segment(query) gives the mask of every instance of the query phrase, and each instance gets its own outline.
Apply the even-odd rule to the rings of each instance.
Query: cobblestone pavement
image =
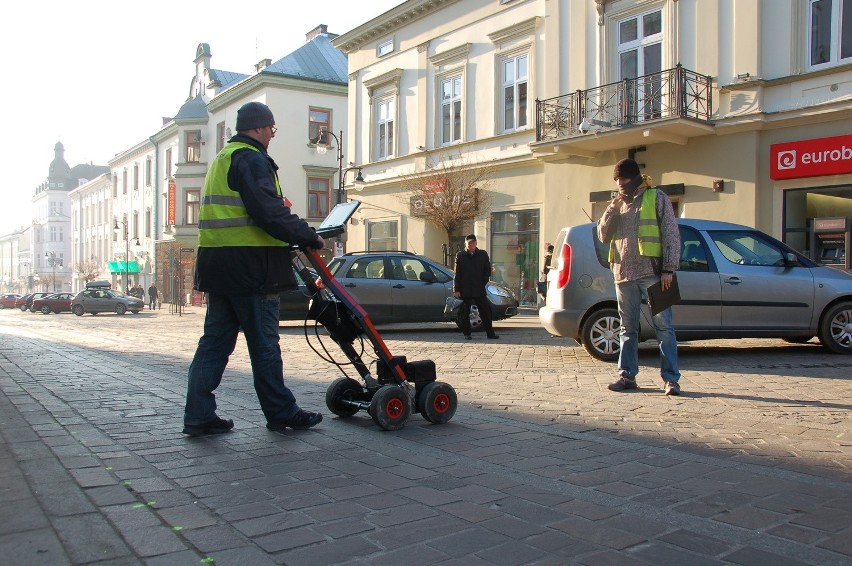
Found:
[[[658,359],[653,346],[642,347],[639,390],[619,394],[605,390],[614,369],[542,330],[533,312],[495,324],[501,340],[462,341],[456,328],[444,324],[380,329],[393,354],[436,361],[439,379],[454,385],[460,400],[452,422],[433,426],[416,414],[400,432],[381,431],[363,411],[350,419],[334,418],[325,407],[325,388],[342,373],[307,347],[303,329],[293,322],[281,328],[287,381],[303,407],[324,412],[325,420],[313,431],[268,432],[254,394],[246,350],[240,340],[218,393],[219,415],[236,420],[235,430],[228,435],[191,439],[180,434],[186,370],[201,330],[203,312],[196,307],[177,317],[165,311],[79,317],[0,311],[0,554],[5,564],[292,565],[361,564],[727,564],[852,564],[852,450],[850,443],[852,358],[829,354],[816,345],[792,345],[776,340],[694,342],[681,346],[682,397],[664,397],[655,369]],[[343,355],[327,337],[323,343],[339,361]]]

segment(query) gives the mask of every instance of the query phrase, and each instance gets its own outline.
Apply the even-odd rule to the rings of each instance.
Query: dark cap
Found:
[[[465,237],[465,242],[472,241],[476,241],[477,239],[475,235],[474,234],[470,234]]]
[[[640,175],[640,170],[638,165],[634,160],[627,158],[621,160],[616,164],[614,169],[613,178],[625,178],[632,179]]]
[[[237,112],[236,131],[245,131],[274,125],[275,121],[272,113],[268,106],[259,102],[248,102],[239,108]]]

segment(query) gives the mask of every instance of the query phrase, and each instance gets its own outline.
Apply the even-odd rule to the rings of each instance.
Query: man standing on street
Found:
[[[149,298],[149,309],[152,310],[156,308],[157,304],[158,294],[158,290],[155,284],[153,282],[147,291]]]
[[[269,430],[282,431],[286,428],[307,429],[322,421],[322,414],[302,411],[283,379],[283,366],[279,341],[279,293],[296,287],[290,257],[290,244],[321,249],[325,243],[304,220],[293,214],[285,203],[277,175],[277,166],[266,151],[276,132],[273,114],[267,106],[258,102],[249,102],[238,108],[236,124],[237,135],[230,139],[213,161],[207,174],[199,217],[199,239],[194,288],[208,295],[204,330],[189,370],[183,433],[192,436],[226,433],[233,428],[233,420],[217,417],[214,391],[219,385],[241,329],[250,355],[255,390]]]
[[[466,249],[457,253],[455,261],[455,275],[453,287],[455,297],[462,299],[460,323],[466,339],[471,340],[470,311],[471,305],[476,304],[484,328],[489,339],[495,339],[500,338],[493,332],[491,307],[487,298],[486,287],[491,275],[491,266],[488,254],[484,251],[477,248],[477,241],[474,233],[465,237]]]
[[[614,179],[618,187],[618,193],[608,206],[598,224],[598,236],[602,242],[610,243],[609,260],[615,281],[619,315],[621,319],[619,359],[618,363],[619,379],[608,386],[611,391],[623,391],[637,388],[636,376],[638,372],[638,346],[642,298],[647,299],[647,289],[659,281],[664,292],[670,287],[680,260],[680,237],[671,202],[666,194],[650,186],[650,177],[641,175],[638,164],[633,159],[624,159],[615,164]],[[678,395],[680,391],[676,336],[672,324],[671,307],[651,317],[660,349],[663,389],[666,395]]]

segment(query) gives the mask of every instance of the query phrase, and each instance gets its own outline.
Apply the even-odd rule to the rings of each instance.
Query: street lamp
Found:
[[[62,259],[57,257],[56,252],[46,251],[45,254],[45,258],[49,266],[52,267],[52,273],[53,289],[54,293],[57,292],[56,285],[56,268],[57,264],[60,268],[63,266]]]
[[[124,237],[126,245],[126,250],[124,266],[124,291],[127,292],[129,284],[128,280],[129,264],[129,247],[130,237],[127,217],[125,216],[121,221],[124,231]],[[118,222],[117,217],[114,221],[114,231],[118,234],[121,229]],[[135,247],[140,247],[141,245],[137,236],[136,238]]]
[[[308,145],[316,150],[318,154],[324,154],[328,148],[328,136],[331,136],[335,141],[337,145],[338,179],[338,187],[336,204],[341,204],[344,200],[345,186],[345,175],[350,171],[357,170],[357,174],[354,180],[356,186],[356,190],[360,190],[365,182],[361,166],[352,166],[345,169],[343,167],[344,158],[341,141],[344,132],[341,129],[339,137],[323,127],[316,138],[310,140]]]

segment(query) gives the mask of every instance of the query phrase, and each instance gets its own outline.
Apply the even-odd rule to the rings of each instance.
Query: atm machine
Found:
[[[852,246],[852,223],[848,217],[833,217],[829,218],[814,218],[811,248],[814,252],[813,259],[823,264],[839,267],[846,269],[852,269],[852,258],[847,252]]]

